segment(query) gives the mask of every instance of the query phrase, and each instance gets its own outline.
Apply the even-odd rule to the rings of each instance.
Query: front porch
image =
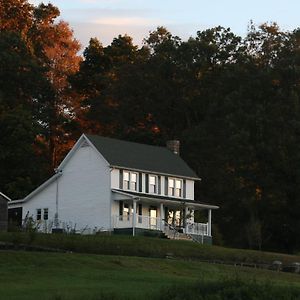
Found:
[[[141,194],[137,195],[134,193],[113,190],[114,196],[114,207],[112,217],[112,227],[115,232],[130,232],[133,236],[143,231],[147,232],[152,231],[160,232],[169,238],[176,239],[189,239],[203,242],[212,238],[211,230],[212,218],[212,209],[216,209],[216,206],[208,205],[191,200],[182,199],[182,200],[159,196]],[[195,215],[196,211],[206,212],[206,222],[195,222]]]

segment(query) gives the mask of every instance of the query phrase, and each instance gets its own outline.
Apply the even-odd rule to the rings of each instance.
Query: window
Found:
[[[130,173],[125,171],[123,173],[123,189],[129,190],[129,188],[130,186],[129,187],[130,179],[129,181],[130,175]]]
[[[149,193],[157,193],[157,177],[152,175],[149,175]]]
[[[48,208],[44,208],[44,212],[43,217],[44,220],[48,220]]]
[[[169,179],[168,182],[168,195],[170,196],[174,196],[175,180],[173,179]]]
[[[41,209],[37,209],[36,214],[36,218],[37,220],[41,220]]]
[[[138,223],[142,223],[142,204],[138,204]]]
[[[120,201],[119,204],[119,215],[122,216],[123,216],[123,213],[124,205],[123,201]]]
[[[131,190],[136,191],[137,189],[137,180],[138,178],[137,173],[136,173],[125,171],[123,173],[123,189],[127,190]]]
[[[178,179],[172,179],[172,178],[168,180],[168,194],[169,196],[182,197],[182,180]]]
[[[124,205],[123,212],[123,220],[127,220],[125,219],[129,220],[130,216],[129,204],[125,203]]]
[[[131,175],[130,178],[130,189],[134,191],[138,190],[137,189],[137,175],[138,174],[134,173],[129,174]]]
[[[181,197],[182,193],[182,181],[180,180],[175,180],[175,196],[177,197]]]

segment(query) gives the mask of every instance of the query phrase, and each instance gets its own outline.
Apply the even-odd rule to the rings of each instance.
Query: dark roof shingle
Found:
[[[171,152],[171,151],[164,147],[149,145],[131,142],[94,135],[85,135],[93,144],[96,148],[112,166],[121,167],[131,169],[142,170],[155,173],[159,173],[200,179],[197,175],[185,162],[181,157]]]

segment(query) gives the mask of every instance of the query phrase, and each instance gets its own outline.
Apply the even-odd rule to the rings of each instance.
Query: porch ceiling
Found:
[[[157,195],[152,195],[128,191],[124,192],[119,190],[113,189],[112,188],[112,192],[119,196],[113,198],[116,201],[128,200],[132,200],[134,199],[138,201],[141,200],[144,202],[159,204],[162,203],[166,205],[173,206],[181,206],[183,205],[190,208],[199,209],[218,209],[219,207],[217,206],[201,203],[194,200],[190,200],[186,199],[179,200],[163,196]]]

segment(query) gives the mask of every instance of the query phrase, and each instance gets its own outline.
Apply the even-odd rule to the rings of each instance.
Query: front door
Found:
[[[157,208],[153,207],[150,207],[150,211],[149,216],[150,216],[149,221],[150,229],[156,229],[157,227]]]

